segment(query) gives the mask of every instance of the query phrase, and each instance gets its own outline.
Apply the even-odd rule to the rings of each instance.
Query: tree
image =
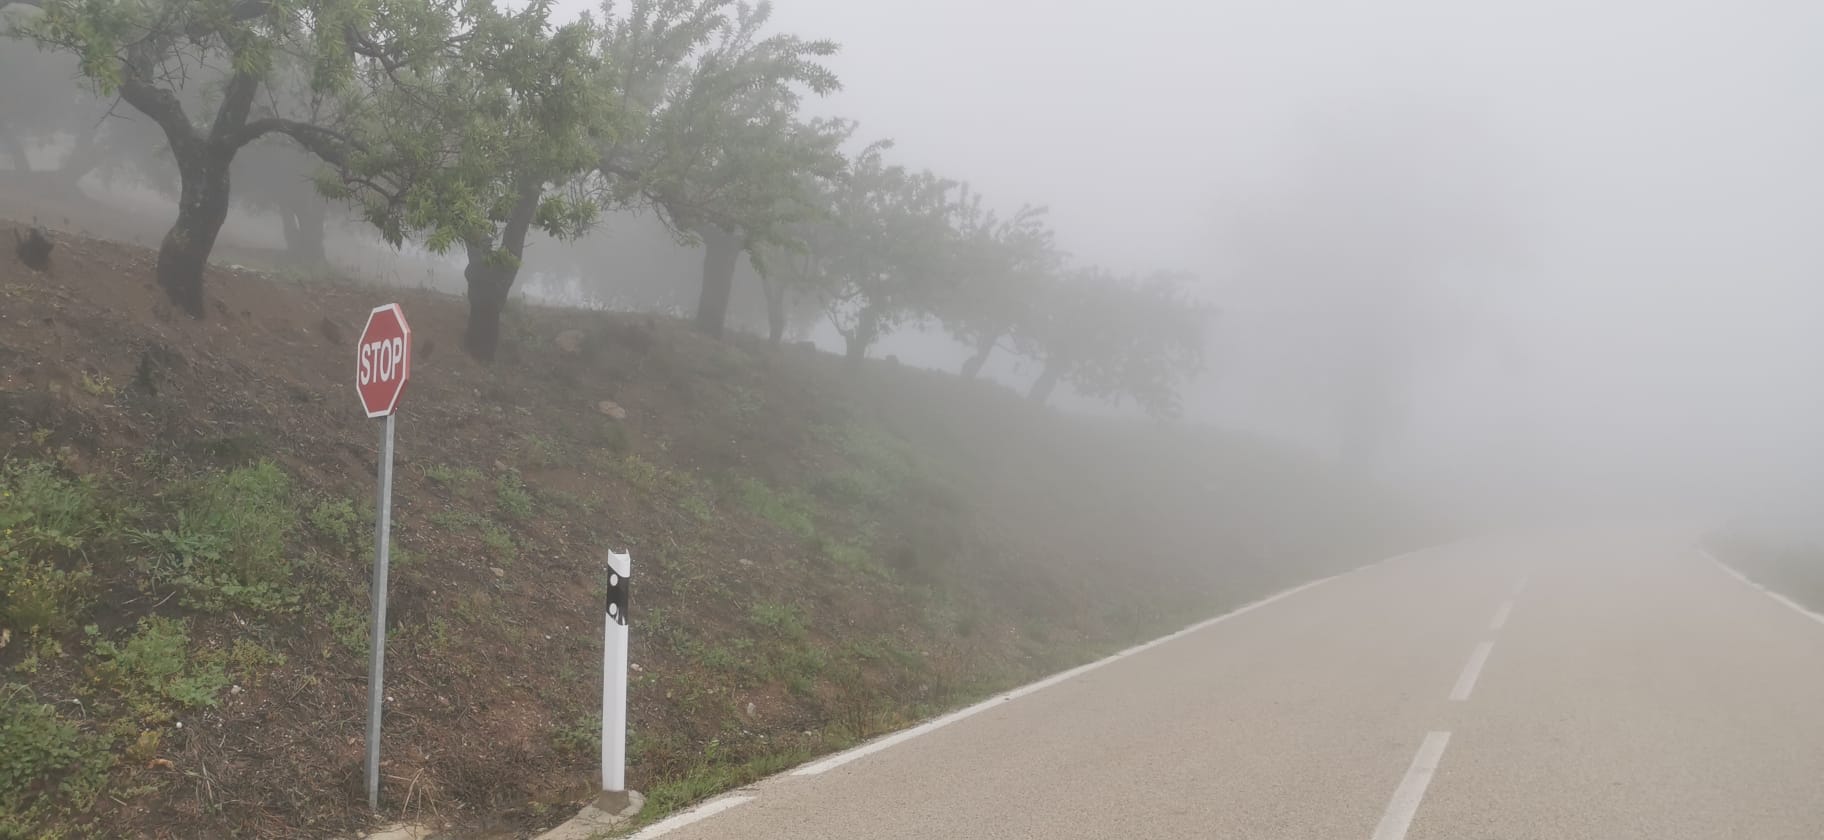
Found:
[[[1042,370],[1028,394],[1034,402],[1045,403],[1062,380],[1082,395],[1119,404],[1128,397],[1156,417],[1174,417],[1181,411],[1180,386],[1203,369],[1203,331],[1211,310],[1185,296],[1179,275],[1155,274],[1145,278],[1121,278],[1096,266],[1070,270],[1050,284],[1033,317],[1021,328],[1019,340],[1025,352],[1042,362]]]
[[[951,292],[940,301],[939,318],[951,336],[975,350],[959,372],[966,380],[976,377],[1000,343],[1027,317],[1045,282],[1061,268],[1062,256],[1055,248],[1054,233],[1045,225],[1045,209],[1027,205],[1005,220],[982,208],[980,195],[965,189],[957,210],[957,243],[953,252]]]
[[[42,13],[18,28],[42,46],[76,54],[80,71],[101,94],[118,96],[160,126],[181,179],[177,218],[160,246],[156,278],[173,302],[196,318],[204,315],[203,272],[229,208],[231,165],[240,149],[269,134],[284,134],[315,153],[332,158],[343,156],[352,143],[337,124],[351,113],[339,96],[350,91],[367,62],[356,62],[357,55],[381,66],[402,66],[425,31],[439,31],[443,9],[420,0],[360,4],[349,0],[305,0],[298,4],[246,0],[42,0]],[[260,97],[284,60],[297,61],[311,81],[312,100],[301,110],[287,114]],[[214,108],[194,106],[205,90]]]
[[[501,316],[523,258],[528,234],[534,227],[562,240],[582,235],[594,221],[599,208],[577,181],[595,167],[598,145],[614,128],[615,109],[600,86],[594,26],[587,19],[556,28],[550,23],[550,0],[538,0],[519,12],[504,12],[487,3],[468,3],[458,19],[466,31],[441,58],[401,75],[382,94],[363,133],[369,140],[342,163],[339,183],[327,185],[332,194],[360,201],[367,219],[394,245],[417,233],[432,252],[444,253],[460,245],[465,253],[469,316],[463,347],[476,358],[491,362],[499,345]]]
[[[892,144],[883,140],[866,147],[839,178],[829,179],[828,214],[824,221],[809,226],[807,248],[814,257],[803,283],[819,290],[829,319],[845,340],[847,359],[859,362],[875,342],[905,323],[931,314],[945,293],[954,245],[955,184],[926,171],[914,173],[899,165],[886,165],[883,154]]]
[[[600,169],[618,200],[650,205],[683,240],[703,244],[704,264],[695,322],[703,333],[720,336],[725,326],[739,257],[765,246],[790,244],[785,230],[816,209],[801,172],[832,171],[841,164],[837,148],[847,135],[842,122],[799,122],[800,87],[822,96],[839,88],[838,78],[818,61],[837,52],[835,43],[782,34],[761,37],[773,9],[769,1],[752,4],[730,0],[635,0],[627,17],[609,22],[604,37],[608,84],[628,102],[631,130],[602,145]]]

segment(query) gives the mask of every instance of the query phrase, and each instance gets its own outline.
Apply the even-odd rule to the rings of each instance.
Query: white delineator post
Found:
[[[625,767],[627,695],[629,666],[627,617],[631,567],[631,555],[610,551],[608,561],[608,585],[606,601],[603,658],[602,748],[602,791],[613,793],[625,791]]]

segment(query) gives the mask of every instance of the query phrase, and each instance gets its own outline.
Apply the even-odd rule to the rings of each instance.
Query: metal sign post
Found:
[[[369,704],[366,737],[365,778],[369,807],[377,810],[379,801],[381,720],[384,698],[384,669],[389,558],[391,490],[393,469],[396,407],[410,374],[411,332],[397,303],[376,307],[371,313],[357,346],[356,389],[368,418],[384,418],[379,457],[374,569],[370,596],[372,604],[370,640]]]
[[[609,552],[603,657],[602,743],[601,748],[603,792],[616,793],[625,791],[626,712],[629,664],[628,659],[628,598],[630,587],[631,559],[630,554]]]
[[[388,414],[384,419],[379,463],[375,558],[371,591],[372,604],[368,717],[366,739],[366,780],[369,809],[378,809],[379,762],[382,712],[389,560],[391,491],[393,464],[395,414]]]

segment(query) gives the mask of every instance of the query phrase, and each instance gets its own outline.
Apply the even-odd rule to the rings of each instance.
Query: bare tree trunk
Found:
[[[705,249],[701,290],[695,321],[697,329],[707,335],[718,338],[722,336],[732,295],[734,274],[738,260],[745,246],[737,235],[715,225],[703,225],[697,230],[703,239]]]
[[[500,264],[485,255],[472,255],[464,271],[467,288],[469,312],[464,338],[464,349],[471,356],[482,362],[493,362],[499,346],[501,319],[516,272],[516,268]]]
[[[1043,371],[1033,384],[1029,392],[1028,396],[1031,401],[1041,405],[1048,402],[1060,379],[1063,371],[1063,363],[1053,360],[1048,361]]]
[[[857,326],[853,331],[844,333],[845,343],[845,359],[849,365],[858,365],[866,356],[868,350],[879,337],[879,315],[872,306],[863,309],[858,317]]]
[[[984,335],[978,341],[975,354],[965,361],[960,373],[963,379],[970,380],[976,378],[997,345],[999,335]]]
[[[205,316],[204,275],[208,258],[228,214],[230,193],[229,166],[233,156],[207,144],[198,144],[189,153],[176,156],[182,181],[177,218],[161,243],[156,270],[157,280],[172,302],[192,317],[201,318]]]
[[[302,195],[295,197],[288,197],[279,208],[285,237],[287,255],[300,264],[313,267],[322,265],[327,261],[324,243],[327,201],[315,195]]]
[[[786,285],[761,273],[762,291],[766,301],[769,333],[768,337],[771,344],[778,345],[782,342],[787,328]]]
[[[498,248],[488,241],[467,242],[468,262],[464,273],[468,288],[469,316],[464,338],[464,350],[481,362],[493,362],[499,347],[501,318],[524,253],[525,240],[543,194],[543,181],[521,183],[516,203],[503,228]]]
[[[17,172],[25,173],[33,171],[25,145],[14,132],[0,124],[0,143],[12,160],[12,168]]]

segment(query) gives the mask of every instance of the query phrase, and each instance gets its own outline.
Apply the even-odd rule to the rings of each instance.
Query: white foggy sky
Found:
[[[1457,480],[1569,463],[1558,478],[1672,475],[1687,467],[1735,484],[1806,482],[1824,465],[1823,341],[1824,209],[1824,3],[1747,1],[1410,0],[1041,2],[981,0],[776,0],[775,27],[843,44],[834,65],[845,89],[810,109],[860,120],[863,138],[893,137],[898,160],[973,183],[996,205],[1048,204],[1065,249],[1117,269],[1181,268],[1198,272],[1226,313],[1213,346],[1213,372],[1189,402],[1199,413],[1324,445],[1327,425],[1321,369],[1350,349],[1325,337],[1348,332],[1351,301],[1387,298],[1355,277],[1294,278],[1246,273],[1236,260],[1237,222],[1276,202],[1327,206],[1335,197],[1299,188],[1316,149],[1358,154],[1363,177],[1394,190],[1444,156],[1485,200],[1454,208],[1451,188],[1331,208],[1336,219],[1433,205],[1442,228],[1486,217],[1503,252],[1478,259],[1477,246],[1414,286],[1414,383],[1405,448],[1416,469],[1459,473]],[[1415,112],[1451,115],[1474,127],[1464,137],[1401,159]],[[902,335],[883,350],[950,365],[959,355]],[[1379,170],[1377,143],[1395,149]],[[1439,247],[1463,244],[1441,228]]]

